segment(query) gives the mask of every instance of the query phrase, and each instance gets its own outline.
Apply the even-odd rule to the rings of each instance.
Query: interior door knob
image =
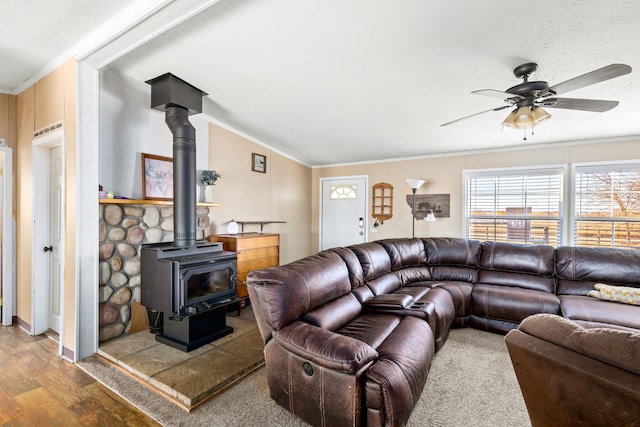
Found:
[[[52,246],[45,246],[43,249],[44,252],[51,252],[53,250]]]

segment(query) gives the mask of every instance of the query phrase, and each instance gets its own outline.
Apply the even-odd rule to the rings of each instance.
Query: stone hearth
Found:
[[[143,243],[173,242],[173,210],[170,206],[140,204],[101,204],[99,223],[99,278],[99,339],[101,343],[131,332],[135,332],[140,329],[132,329],[132,318],[145,318],[145,310],[140,304],[140,251]],[[197,239],[207,238],[209,234],[209,207],[199,207],[197,209]]]

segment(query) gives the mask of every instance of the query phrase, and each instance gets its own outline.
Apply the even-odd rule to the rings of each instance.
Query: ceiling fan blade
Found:
[[[445,123],[440,125],[442,127],[447,126],[466,119],[485,113],[493,111],[497,111],[502,110],[506,108],[510,108],[512,106],[510,105],[507,105],[499,107],[492,109],[483,111],[476,113]]]
[[[522,96],[515,94],[510,93],[496,90],[492,89],[485,89],[473,91],[470,93],[479,95],[488,96],[501,99],[507,102],[507,100],[513,98],[513,102],[510,102],[511,105],[515,104],[518,100],[522,98]]]
[[[630,73],[632,69],[630,66],[623,64],[611,64],[601,68],[549,87],[549,95],[556,95],[561,94],[587,86],[611,79]]]
[[[617,106],[619,102],[617,101],[598,100],[592,99],[564,98],[548,98],[536,103],[539,105],[546,108],[555,108],[562,109],[579,110],[595,112],[605,112]]]

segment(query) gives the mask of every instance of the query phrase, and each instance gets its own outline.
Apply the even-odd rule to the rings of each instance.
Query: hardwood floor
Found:
[[[31,337],[16,326],[6,327],[0,325],[0,426],[158,426],[159,424],[90,376],[75,365],[57,356],[58,343],[44,336]]]

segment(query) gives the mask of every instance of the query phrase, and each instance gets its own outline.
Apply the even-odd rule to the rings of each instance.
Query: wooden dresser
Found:
[[[242,233],[238,234],[223,234],[211,235],[208,239],[212,242],[222,242],[224,250],[237,252],[237,296],[244,299],[248,297],[248,294],[246,282],[247,274],[253,270],[279,265],[279,234],[255,233]]]

